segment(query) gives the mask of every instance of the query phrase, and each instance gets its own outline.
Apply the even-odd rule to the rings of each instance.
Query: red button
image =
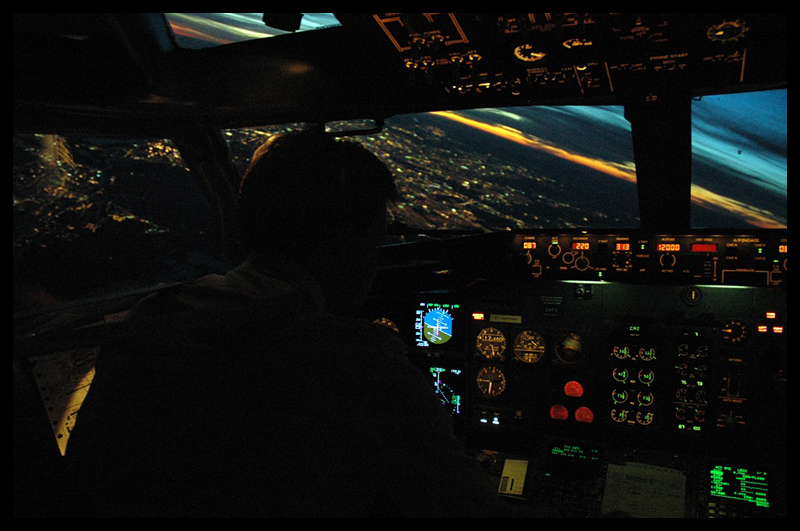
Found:
[[[583,387],[579,382],[575,381],[571,381],[566,384],[564,388],[564,392],[567,396],[574,397],[581,397],[583,394]]]
[[[575,418],[578,422],[589,423],[593,422],[594,416],[593,412],[587,407],[579,407],[575,413]]]
[[[565,420],[569,417],[569,413],[566,407],[557,403],[550,408],[550,415],[552,419],[561,420]]]

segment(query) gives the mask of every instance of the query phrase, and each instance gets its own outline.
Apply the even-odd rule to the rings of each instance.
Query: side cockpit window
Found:
[[[49,134],[13,134],[13,262],[15,310],[102,296],[114,291],[140,288],[159,283],[181,281],[197,275],[203,261],[213,256],[212,239],[214,229],[211,212],[205,197],[174,145],[166,140],[81,139]]]
[[[102,342],[97,331],[119,321],[131,304],[159,286],[188,281],[226,266],[215,258],[215,220],[204,193],[172,142],[161,140],[80,139],[50,134],[13,134],[13,266],[15,453],[34,476],[41,467],[48,475],[42,456],[50,456],[53,439],[64,456],[69,436],[94,375],[94,362]],[[40,436],[49,423],[54,439]],[[39,422],[46,412],[47,423]]]

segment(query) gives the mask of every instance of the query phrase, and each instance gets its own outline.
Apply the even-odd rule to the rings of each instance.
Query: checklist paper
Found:
[[[503,495],[518,496],[522,496],[528,464],[527,460],[506,459],[504,465],[498,490],[499,494]]]
[[[686,477],[684,472],[678,470],[638,463],[608,464],[604,493],[602,513],[606,515],[614,513],[621,513],[638,518],[685,518]]]

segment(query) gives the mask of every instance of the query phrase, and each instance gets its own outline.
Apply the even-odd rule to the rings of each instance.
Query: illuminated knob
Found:
[[[660,256],[659,261],[662,267],[670,268],[674,266],[677,260],[674,254],[668,253]]]
[[[743,341],[746,337],[746,328],[743,322],[737,319],[731,319],[725,323],[721,330],[722,338],[726,341],[732,343],[738,343]]]

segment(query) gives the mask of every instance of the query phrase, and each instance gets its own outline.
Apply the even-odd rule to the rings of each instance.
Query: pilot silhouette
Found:
[[[99,356],[96,377],[69,445],[75,472],[73,508],[81,516],[476,516],[495,514],[497,499],[479,465],[466,454],[428,380],[407,361],[404,345],[387,329],[352,316],[369,287],[376,270],[376,249],[385,231],[387,202],[395,195],[392,175],[379,158],[354,142],[333,139],[317,129],[273,137],[256,151],[240,188],[243,235],[250,258],[226,275],[213,275],[145,299],[131,311],[120,338],[107,344]]]

